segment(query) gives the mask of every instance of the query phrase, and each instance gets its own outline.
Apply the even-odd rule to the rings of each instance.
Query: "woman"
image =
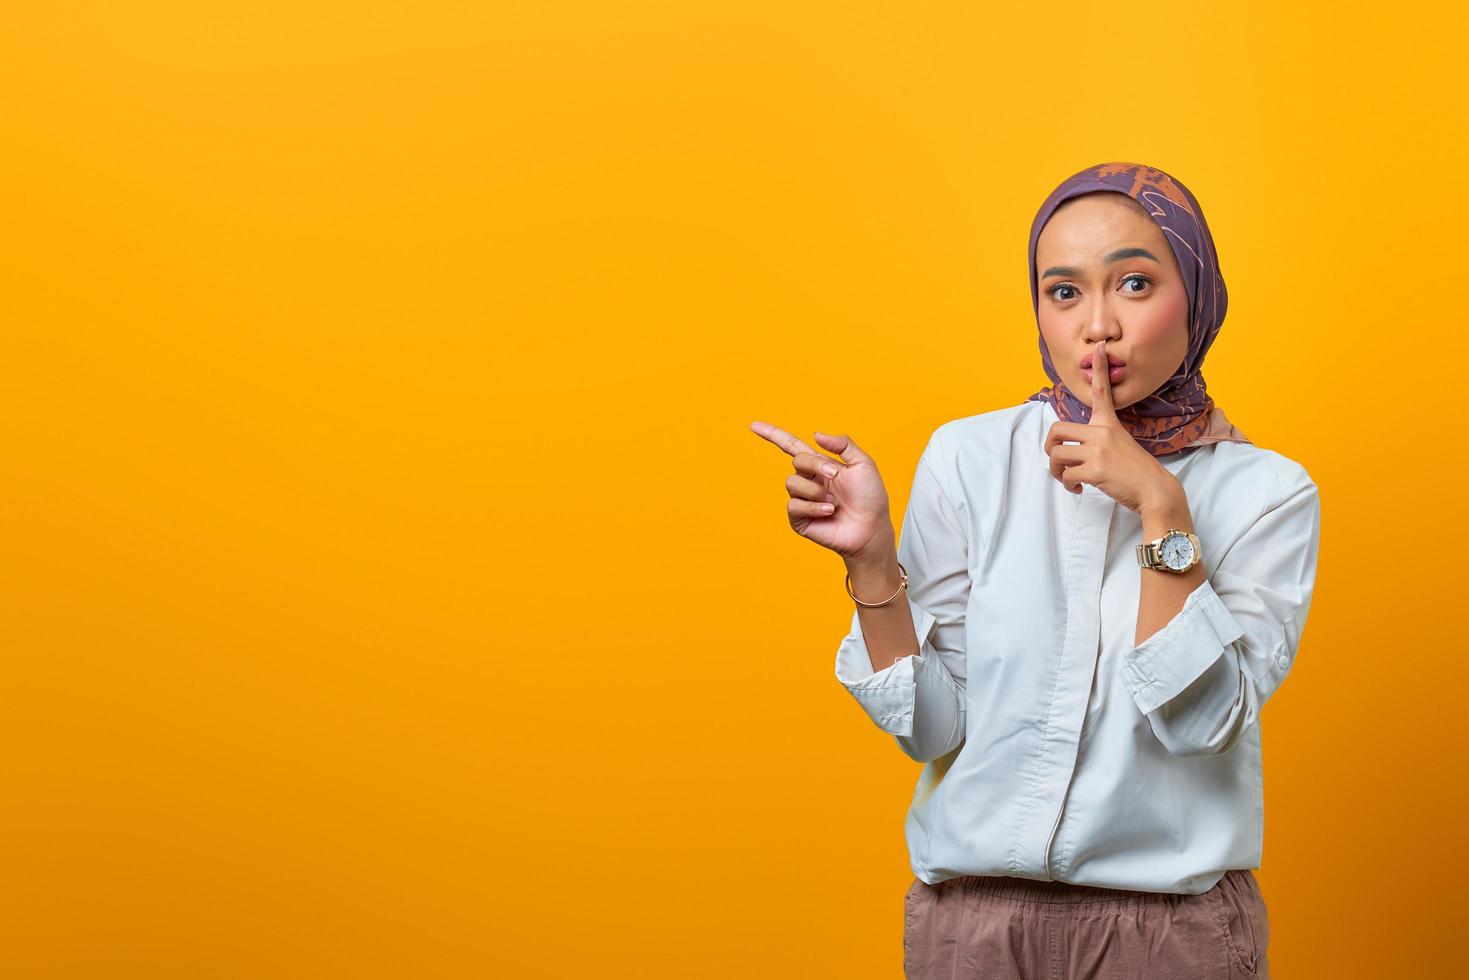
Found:
[[[1155,168],[1113,162],[1086,169],[1065,180],[1043,203],[1030,230],[1029,267],[1047,386],[1018,405],[950,421],[936,428],[921,455],[896,546],[885,487],[873,460],[849,436],[815,433],[821,451],[762,421],[751,427],[793,457],[787,516],[797,533],[842,555],[855,614],[836,655],[836,677],[876,725],[923,767],[905,823],[914,881],[907,894],[903,963],[910,978],[1267,978],[1268,913],[1251,869],[1260,866],[1263,826],[1260,711],[1293,665],[1314,586],[1319,536],[1318,489],[1300,463],[1249,442],[1207,394],[1200,367],[1224,319],[1228,298],[1198,201],[1182,184]]]

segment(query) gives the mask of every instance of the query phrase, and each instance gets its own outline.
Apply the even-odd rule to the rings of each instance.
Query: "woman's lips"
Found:
[[[1114,384],[1121,380],[1125,371],[1125,365],[1117,365],[1110,368],[1108,375],[1109,382]],[[1082,370],[1083,376],[1089,385],[1092,381],[1092,368],[1083,366]]]

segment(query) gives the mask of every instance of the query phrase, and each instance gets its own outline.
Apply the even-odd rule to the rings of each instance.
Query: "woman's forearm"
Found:
[[[1184,574],[1140,567],[1139,572],[1141,576],[1135,646],[1139,645],[1167,624],[1182,608],[1186,599],[1205,579],[1205,568],[1202,561]],[[1157,540],[1173,527],[1191,533],[1194,529],[1187,499],[1181,484],[1176,484],[1140,509],[1143,542]],[[1209,547],[1209,543],[1200,541],[1201,548]]]
[[[905,591],[887,605],[876,608],[857,607],[862,634],[874,671],[881,671],[902,657],[919,652],[919,642]],[[890,533],[881,539],[887,543],[873,554],[845,561],[853,592],[862,602],[883,602],[898,590],[901,580],[896,548]]]

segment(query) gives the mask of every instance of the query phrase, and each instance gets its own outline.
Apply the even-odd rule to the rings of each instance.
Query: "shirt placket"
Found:
[[[1100,598],[1110,530],[1117,502],[1087,483],[1076,501],[1075,520],[1068,545],[1065,570],[1066,592],[1066,615],[1064,636],[1042,737],[1043,752],[1039,752],[1034,784],[1043,789],[1038,797],[1032,853],[1037,856],[1036,863],[1049,879],[1062,869],[1052,866],[1052,851],[1077,760],[1081,734],[1097,664],[1100,641]]]

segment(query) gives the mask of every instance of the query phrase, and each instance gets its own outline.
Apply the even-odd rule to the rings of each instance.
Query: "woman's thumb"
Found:
[[[818,444],[822,448],[839,456],[845,464],[852,464],[861,461],[869,461],[870,457],[847,435],[828,434],[815,430],[814,436]]]

